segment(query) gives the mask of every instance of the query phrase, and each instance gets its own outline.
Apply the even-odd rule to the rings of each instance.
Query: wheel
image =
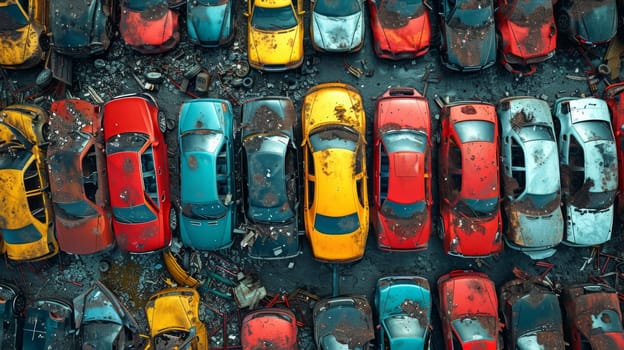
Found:
[[[169,223],[170,228],[171,232],[175,232],[176,231],[178,226],[178,222],[177,213],[174,207],[172,206],[170,210]]]
[[[556,22],[558,30],[562,32],[568,32],[570,27],[571,20],[569,15],[566,11],[562,11],[558,14]]]
[[[159,130],[163,133],[165,133],[167,130],[167,119],[165,114],[163,111],[159,111],[158,114],[158,124]]]
[[[159,84],[163,83],[164,79],[164,78],[163,74],[157,71],[150,71],[146,73],[145,74],[145,80],[150,83],[155,84]]]
[[[12,304],[13,310],[13,314],[17,316],[23,315],[23,313],[26,307],[26,299],[24,295],[19,294],[18,293],[13,300],[13,306]]]

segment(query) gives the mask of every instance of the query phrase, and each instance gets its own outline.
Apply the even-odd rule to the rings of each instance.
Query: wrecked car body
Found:
[[[322,350],[342,349],[357,350],[363,350],[368,349],[375,336],[372,317],[372,311],[367,299],[363,296],[356,295],[354,296],[340,296],[320,300],[315,304],[313,313],[314,325],[314,337],[317,349]]]
[[[503,188],[503,205],[507,219],[504,240],[510,248],[522,251],[534,259],[541,259],[552,256],[556,251],[553,247],[559,244],[563,238],[564,224],[561,208],[561,189],[557,143],[550,108],[547,102],[533,97],[509,97],[501,100],[497,107],[501,130],[501,153]]]
[[[439,151],[439,171],[438,178],[440,198],[440,219],[436,226],[439,235],[443,242],[443,248],[447,254],[465,257],[489,256],[503,251],[502,226],[502,217],[500,209],[499,137],[498,120],[494,105],[484,102],[466,101],[447,104],[442,108],[440,119],[441,133]]]
[[[501,63],[510,72],[528,75],[536,72],[536,64],[544,61],[554,56],[557,43],[557,29],[555,21],[552,1],[532,0],[496,0],[496,29],[500,36],[499,49],[501,53]]]
[[[164,135],[159,129],[159,108],[154,98],[148,94],[130,94],[116,97],[104,104],[104,134],[108,173],[116,176],[108,176],[108,181],[113,218],[113,228],[118,248],[123,251],[134,253],[152,252],[167,247],[171,240],[171,232],[177,228],[177,218],[175,210],[171,204],[169,173],[167,146]]]
[[[569,333],[570,348],[574,350],[586,349],[588,345],[593,350],[607,350],[624,348],[624,331],[622,325],[622,314],[618,297],[616,291],[607,285],[586,283],[573,285],[564,288],[562,295],[562,301],[565,311]]]
[[[104,140],[100,107],[83,100],[59,100],[52,102],[51,109],[50,128],[55,131],[50,135],[50,143],[47,151],[51,196],[55,214],[55,226],[60,249],[71,254],[91,254],[109,250],[115,245],[115,237],[112,230],[112,215],[110,206],[104,149]]]
[[[497,52],[496,47],[495,26],[493,0],[441,0],[440,24],[442,37],[441,41],[440,56],[443,65],[451,70],[466,72],[472,72],[485,69],[495,64]]]
[[[364,4],[363,0],[313,0],[311,3],[310,36],[312,44],[315,50],[327,52],[354,52],[358,51],[363,47],[364,43],[365,28],[364,23]]]
[[[624,99],[622,95],[624,91],[624,83],[615,83],[606,87],[604,91],[604,98],[610,110],[613,130],[617,149],[618,165],[618,190],[616,198],[616,215],[623,220],[624,216]]]
[[[64,55],[75,57],[83,57],[100,54],[107,50],[114,35],[115,18],[117,9],[115,0],[74,1],[70,2],[63,0],[50,0],[50,15],[51,45],[54,50]]]
[[[233,117],[230,101],[217,99],[197,99],[184,102],[181,106],[178,127],[178,141],[180,153],[180,199],[181,203],[180,232],[184,244],[195,249],[204,250],[215,250],[229,247],[232,243],[232,233],[236,223],[235,182],[233,171]]]
[[[495,350],[503,348],[501,333],[501,324],[498,318],[498,301],[494,283],[485,273],[469,271],[454,270],[440,277],[437,281],[440,306],[439,311],[445,345],[447,349],[488,349]]]
[[[247,50],[249,66],[264,71],[283,71],[300,67],[303,63],[304,53],[303,41],[304,37],[304,9],[302,0],[281,0],[249,0],[248,5],[248,10],[246,14],[248,18],[247,29],[248,46]]]
[[[242,322],[241,329],[241,345],[243,350],[277,349],[282,350],[297,350],[297,321],[293,312],[287,309],[275,308],[267,308],[252,311],[245,316]]]
[[[378,98],[376,103],[374,132],[373,165],[374,205],[371,209],[372,220],[377,238],[377,245],[380,250],[401,251],[411,251],[427,249],[432,228],[431,209],[433,203],[432,192],[432,165],[431,118],[428,100],[413,88],[391,88]]]
[[[73,308],[70,303],[64,300],[51,298],[37,300],[32,305],[27,308],[22,331],[22,349],[27,350],[68,349],[74,349],[76,344]]]
[[[206,327],[199,317],[200,294],[196,289],[179,287],[164,289],[150,296],[145,308],[149,331],[149,340],[144,350],[188,349],[193,350],[208,350],[208,343]]]
[[[410,59],[422,56],[429,52],[431,35],[431,24],[428,9],[425,5],[426,0],[411,0],[407,1],[387,0],[367,0],[373,37],[373,45],[376,55],[381,58],[396,60],[403,59]]]
[[[8,349],[14,346],[15,339],[12,338],[16,333],[22,319],[26,306],[26,297],[15,285],[0,281],[0,348],[4,349]]]
[[[379,279],[376,284],[374,304],[380,324],[377,328],[377,339],[380,349],[406,350],[411,349],[428,349],[431,335],[431,318],[432,300],[430,287],[427,279],[419,276],[387,276]]]
[[[196,1],[191,1],[187,2],[187,32],[191,41],[203,47],[215,47],[227,45],[233,40],[235,32],[233,1],[229,0],[200,0]]]
[[[541,282],[533,279],[527,280],[514,279],[504,284],[500,292],[500,311],[504,318],[505,328],[505,343],[509,348],[520,349],[535,349],[566,350],[565,346],[562,315],[558,297],[552,290]]]
[[[120,0],[121,13],[119,27],[120,34],[126,44],[135,50],[143,54],[154,54],[166,52],[174,48],[180,42],[180,35],[178,25],[178,13],[170,9],[167,0]]]
[[[561,168],[563,201],[566,220],[564,243],[575,246],[589,246],[605,243],[611,238],[614,215],[614,202],[618,184],[617,152],[608,107],[605,101],[592,97],[587,98],[559,98],[553,108],[559,130],[558,140]]]
[[[59,248],[54,229],[54,215],[47,191],[49,182],[47,166],[45,162],[45,146],[47,135],[49,117],[46,111],[34,105],[12,105],[0,111],[0,233],[3,239],[3,250],[9,259],[19,261],[33,261],[46,259],[58,254]]]
[[[298,154],[294,139],[294,128],[297,118],[292,99],[285,97],[264,97],[246,101],[242,108],[242,118],[241,137],[243,148],[241,163],[243,169],[241,173],[246,175],[244,190],[245,201],[244,206],[248,230],[254,231],[255,237],[249,248],[249,257],[265,259],[288,258],[298,255],[301,249],[299,240],[298,227],[299,202],[298,195]]]
[[[358,90],[347,84],[334,82],[318,84],[308,90],[304,99],[302,111],[302,143],[304,158],[304,216],[306,233],[315,259],[328,262],[352,262],[361,259],[364,254],[369,227],[369,216],[367,182],[365,141],[366,119],[361,97]]]
[[[595,45],[607,43],[613,39],[617,33],[618,25],[618,20],[616,0],[558,0],[556,8],[556,21],[559,32],[565,34],[571,40],[575,42],[587,45]]]
[[[78,330],[78,335],[80,346],[84,349],[119,349],[134,348],[140,344],[139,335],[139,327],[135,319],[110,290],[104,286],[101,282],[97,281],[91,288],[73,300],[75,325]]]
[[[48,50],[49,46],[49,40],[47,36],[48,28],[48,0],[36,0],[25,2],[14,0],[7,0],[0,3],[0,66],[10,69],[25,69],[34,67],[43,61]]]

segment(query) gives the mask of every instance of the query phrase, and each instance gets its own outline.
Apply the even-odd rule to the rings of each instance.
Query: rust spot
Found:
[[[190,169],[194,170],[198,168],[198,162],[195,156],[192,155],[188,157],[187,162],[188,165]]]
[[[416,302],[410,299],[405,299],[400,306],[402,311],[409,315],[409,316],[418,320],[421,327],[425,328],[429,326],[429,318],[428,320],[426,309]]]
[[[477,114],[477,112],[473,105],[464,105],[462,106],[461,107],[461,111],[463,114],[472,115]]]
[[[395,29],[403,27],[408,24],[411,19],[421,17],[425,12],[424,6],[419,6],[414,13],[406,13],[402,14],[397,11],[393,11],[387,8],[397,8],[398,0],[388,0],[386,1],[381,1],[378,10],[378,17],[382,27],[386,28]]]

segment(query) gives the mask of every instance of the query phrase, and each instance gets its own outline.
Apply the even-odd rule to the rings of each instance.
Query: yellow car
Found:
[[[303,0],[297,0],[297,5],[292,4],[294,0],[249,0],[246,15],[248,19],[248,59],[250,66],[260,70],[269,71],[283,71],[301,66],[304,56],[303,39],[304,35]]]
[[[0,5],[0,66],[12,69],[21,69],[30,68],[40,63],[44,58],[49,46],[49,40],[47,36],[47,31],[49,0],[33,0],[29,1],[7,0],[1,0]]]
[[[205,326],[199,317],[199,310],[200,296],[196,289],[183,287],[164,289],[156,293],[149,298],[145,307],[145,311],[150,332],[149,339],[145,349],[168,350],[174,349],[207,350],[209,345]]]
[[[360,94],[354,87],[341,83],[323,83],[309,89],[305,97],[302,112],[302,122],[305,181],[304,186],[304,199],[306,204],[304,209],[305,229],[315,259],[327,262],[349,262],[361,259],[364,253],[369,227],[369,212],[367,188],[365,149],[365,113]]]
[[[44,130],[48,125],[48,114],[42,109],[36,106],[24,105],[11,105],[0,112],[0,231],[4,241],[3,250],[11,260],[21,261],[46,259],[57,254],[59,250],[58,244],[54,234],[53,215],[49,198],[45,191],[48,187],[47,167],[44,162],[45,151],[41,149],[45,141]]]

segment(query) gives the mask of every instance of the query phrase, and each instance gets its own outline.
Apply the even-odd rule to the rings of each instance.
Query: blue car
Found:
[[[427,279],[417,276],[387,276],[379,279],[376,286],[374,304],[378,313],[380,325],[377,329],[378,335],[379,349],[403,350],[428,349],[431,335],[431,309],[432,305],[430,287]]]
[[[178,126],[178,138],[180,153],[180,194],[181,210],[179,227],[182,240],[185,245],[198,250],[216,250],[229,247],[232,243],[232,234],[236,218],[234,197],[235,193],[235,178],[232,170],[233,162],[233,133],[232,129],[233,117],[231,104],[227,100],[205,98],[188,101],[182,104]]]
[[[234,36],[235,29],[233,21],[233,8],[231,0],[196,0],[187,2],[187,29],[191,41],[203,47],[214,47],[223,46],[231,43]]]

